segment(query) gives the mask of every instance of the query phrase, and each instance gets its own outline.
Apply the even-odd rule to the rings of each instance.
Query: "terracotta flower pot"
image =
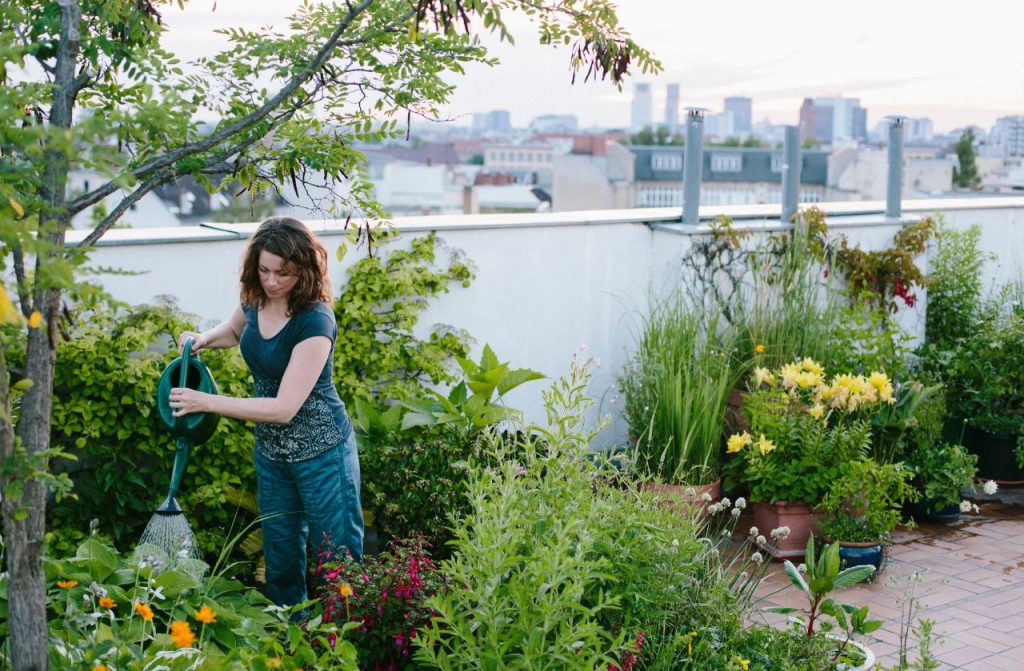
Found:
[[[711,483],[703,485],[677,485],[661,483],[644,483],[643,488],[654,493],[664,500],[671,508],[680,509],[706,508],[709,502],[705,501],[703,495],[708,494],[713,502],[720,498],[722,480],[718,479]]]
[[[787,526],[790,531],[789,535],[781,540],[769,539],[769,551],[775,559],[789,559],[803,557],[808,539],[812,533],[817,533],[817,523],[820,516],[811,506],[802,502],[791,502],[781,501],[773,504],[763,503],[754,503],[754,522],[760,532],[767,538],[772,530]]]

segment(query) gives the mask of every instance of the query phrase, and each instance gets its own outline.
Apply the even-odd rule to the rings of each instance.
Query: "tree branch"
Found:
[[[256,110],[202,139],[166,153],[132,170],[130,174],[137,179],[168,167],[184,158],[206,151],[254,126],[275,110],[303,84],[311,79],[329,59],[341,37],[357,17],[373,4],[374,0],[363,0],[357,5],[352,7],[304,70],[297,74],[269,100]],[[73,200],[68,207],[70,213],[75,214],[96,203],[119,188],[113,179],[103,185]]]

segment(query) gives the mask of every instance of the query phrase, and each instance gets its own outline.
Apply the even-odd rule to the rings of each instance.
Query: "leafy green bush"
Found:
[[[54,554],[70,553],[84,538],[93,518],[98,519],[100,531],[119,545],[134,544],[164,495],[173,461],[174,440],[155,412],[156,387],[162,370],[177,354],[173,337],[186,327],[188,317],[169,304],[131,307],[121,313],[98,307],[79,312],[71,339],[58,344],[60,364],[55,371],[52,443],[78,456],[77,470],[71,473],[77,500],[56,501],[49,511],[48,545]],[[211,439],[193,450],[179,499],[196,531],[201,548],[209,554],[220,549],[229,534],[236,509],[226,503],[225,486],[254,490],[255,474],[251,456],[251,431],[238,421],[223,419]],[[236,351],[214,350],[201,354],[223,394],[250,395],[249,373]]]
[[[50,660],[51,668],[104,668],[134,670],[160,668],[177,671],[189,668],[213,668],[237,671],[274,668],[287,669],[317,668],[356,671],[356,651],[350,642],[343,640],[345,629],[312,621],[301,627],[289,622],[286,610],[273,606],[263,595],[222,573],[204,579],[183,568],[168,568],[170,559],[155,548],[143,548],[132,557],[125,557],[92,537],[79,546],[72,557],[46,561],[47,601],[51,645]],[[7,636],[7,577],[0,578],[0,639]],[[11,663],[5,643],[0,646],[0,667]]]
[[[976,224],[965,230],[958,231],[946,225],[940,226],[930,264],[928,300],[925,327],[926,341],[929,347],[941,350],[948,349],[962,339],[969,337],[974,331],[975,323],[982,301],[982,271],[985,265],[992,257],[982,251],[980,245],[982,233],[980,226]]]
[[[429,300],[447,291],[453,281],[467,287],[473,277],[473,269],[459,253],[452,252],[445,267],[434,267],[441,244],[434,233],[410,240],[409,249],[393,249],[382,255],[382,247],[399,236],[393,229],[381,229],[374,244],[375,252],[359,260],[348,271],[349,277],[334,306],[340,336],[334,350],[334,375],[342,400],[352,409],[356,400],[401,400],[421,396],[427,384],[441,384],[454,380],[448,366],[454,355],[465,356],[469,353],[468,334],[445,325],[436,325],[425,340],[415,337],[413,330]]]
[[[731,608],[724,578],[706,569],[706,560],[717,552],[716,544],[698,541],[696,520],[673,509],[595,460],[587,448],[593,435],[584,429],[584,415],[591,402],[583,397],[588,381],[584,362],[575,361],[570,377],[557,382],[545,395],[549,429],[534,427],[518,438],[499,433],[489,436],[494,465],[472,464],[469,474],[470,513],[456,523],[455,554],[440,565],[450,578],[450,590],[427,601],[438,614],[417,639],[417,660],[434,669],[480,669],[515,661],[518,668],[575,669],[606,669],[613,664],[626,669],[642,652],[652,632],[673,631],[684,622],[718,617],[717,608]],[[522,460],[511,457],[522,450]]]

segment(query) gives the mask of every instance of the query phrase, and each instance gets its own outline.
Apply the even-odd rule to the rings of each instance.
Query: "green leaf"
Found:
[[[875,568],[871,566],[855,566],[842,570],[836,577],[834,581],[834,589],[843,589],[866,580],[869,577],[875,572]]]

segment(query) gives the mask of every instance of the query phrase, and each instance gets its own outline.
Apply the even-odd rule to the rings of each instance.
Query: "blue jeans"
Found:
[[[268,459],[255,450],[255,461],[262,526],[268,597],[278,605],[289,606],[306,600],[307,542],[317,551],[326,545],[340,553],[347,549],[356,560],[361,560],[363,552],[363,519],[360,498],[360,469],[354,432],[350,432],[349,437],[333,448],[315,457],[300,462],[281,462]]]

